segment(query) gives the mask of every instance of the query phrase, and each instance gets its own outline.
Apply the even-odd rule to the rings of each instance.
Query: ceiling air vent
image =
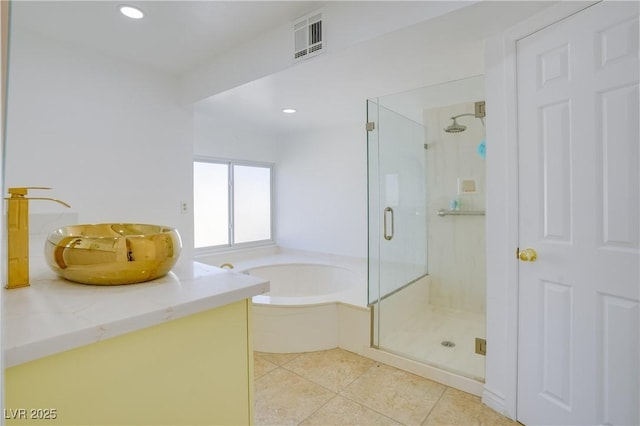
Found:
[[[316,55],[324,51],[322,20],[322,14],[317,12],[299,19],[294,24],[294,61],[299,61]]]

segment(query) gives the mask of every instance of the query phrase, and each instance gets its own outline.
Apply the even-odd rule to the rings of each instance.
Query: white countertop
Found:
[[[5,367],[10,367],[50,355],[207,310],[265,293],[269,290],[269,282],[263,279],[196,262],[187,262],[178,265],[166,276],[146,283],[118,286],[97,286],[78,284],[59,278],[50,270],[31,271],[31,287],[4,290],[3,301]]]

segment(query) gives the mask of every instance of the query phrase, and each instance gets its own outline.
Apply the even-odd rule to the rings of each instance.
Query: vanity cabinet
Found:
[[[243,299],[232,303],[179,318],[13,366],[5,369],[5,403],[4,418],[7,425],[33,424],[44,425],[247,425],[253,422],[253,354],[251,340],[251,299]]]

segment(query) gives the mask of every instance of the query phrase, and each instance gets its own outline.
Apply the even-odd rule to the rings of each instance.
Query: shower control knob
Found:
[[[537,258],[537,254],[535,250],[531,248],[527,248],[523,250],[518,250],[518,257],[521,261],[530,262],[534,262]]]

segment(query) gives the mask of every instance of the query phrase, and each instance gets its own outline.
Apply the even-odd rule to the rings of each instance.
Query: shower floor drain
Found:
[[[454,342],[445,340],[446,341],[442,341],[441,344],[443,346],[449,348],[455,347],[455,343]]]

